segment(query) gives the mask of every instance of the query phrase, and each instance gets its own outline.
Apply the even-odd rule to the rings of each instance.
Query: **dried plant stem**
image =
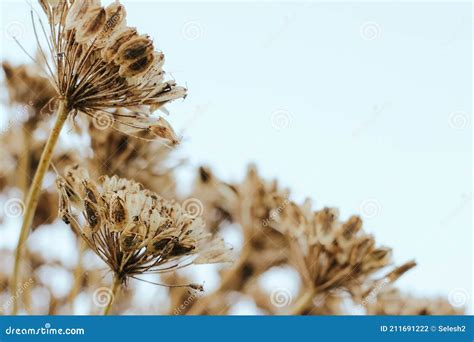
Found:
[[[23,140],[22,141],[23,144],[19,162],[19,168],[18,172],[20,173],[20,182],[19,186],[22,191],[24,196],[23,200],[26,200],[27,193],[29,188],[30,180],[30,155],[29,150],[30,152],[31,144],[30,134],[28,131],[30,125],[26,124],[22,129]]]
[[[25,244],[33,219],[41,192],[42,182],[45,175],[48,169],[53,155],[53,151],[59,137],[62,128],[68,116],[68,109],[66,104],[62,99],[59,103],[57,118],[43,151],[37,168],[26,200],[23,221],[18,242],[15,253],[14,267],[11,285],[11,293],[15,294],[19,284],[20,264]],[[13,309],[12,314],[16,315],[18,311],[18,300],[13,301]]]
[[[110,294],[108,297],[108,301],[107,305],[104,310],[103,314],[104,316],[108,315],[112,307],[113,303],[115,299],[118,294],[118,291],[121,285],[121,282],[119,278],[115,276],[113,282],[110,292]]]
[[[312,302],[314,297],[316,294],[316,292],[314,288],[312,288],[305,291],[302,296],[298,299],[294,305],[290,310],[289,315],[302,315],[308,308],[312,306]]]
[[[74,270],[74,282],[70,292],[68,296],[68,301],[73,309],[74,301],[81,288],[82,283],[83,279],[83,255],[87,247],[86,242],[82,239],[78,238],[78,261],[76,266]]]

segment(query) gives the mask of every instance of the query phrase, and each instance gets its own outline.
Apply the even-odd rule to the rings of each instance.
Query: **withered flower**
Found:
[[[148,190],[143,189],[139,183],[122,178],[105,176],[95,182],[89,178],[86,170],[76,166],[66,171],[65,178],[59,177],[57,183],[60,194],[60,216],[85,240],[88,245],[110,268],[114,272],[116,283],[125,284],[129,278],[133,278],[144,273],[164,273],[193,264],[217,263],[230,261],[230,250],[221,238],[214,238],[206,232],[201,219],[192,217],[176,202],[167,200]],[[81,211],[84,218],[82,223],[72,216],[72,207],[76,207]]]
[[[170,125],[163,119],[152,118],[150,114],[172,100],[185,97],[187,89],[176,86],[175,81],[165,79],[162,67],[164,63],[164,53],[155,51],[153,42],[148,35],[140,35],[137,29],[126,25],[126,12],[124,7],[118,0],[103,8],[99,0],[77,1],[55,1],[39,0],[49,20],[50,38],[50,58],[44,52],[42,56],[56,89],[58,96],[66,102],[68,111],[81,112],[97,120],[104,120],[103,115],[114,119],[114,128],[121,130],[130,128],[147,131],[151,137],[163,137]],[[117,113],[118,108],[133,110],[126,113]]]
[[[276,223],[274,219],[279,211],[283,210],[288,202],[288,191],[280,189],[276,181],[268,182],[259,176],[255,166],[250,166],[243,182],[239,184],[229,184],[221,181],[206,168],[200,168],[193,195],[200,199],[204,204],[204,217],[216,230],[223,222],[230,221],[237,224],[241,229],[243,237],[243,244],[238,259],[230,269],[222,271],[219,289],[208,296],[202,297],[190,310],[190,314],[203,314],[208,312],[207,307],[230,291],[240,291],[245,293],[258,278],[262,274],[274,266],[279,266],[287,262],[287,245],[286,236],[272,226]]]
[[[384,247],[376,247],[374,237],[364,233],[362,229],[362,221],[358,216],[352,216],[347,222],[341,222],[338,218],[338,213],[337,209],[325,208],[319,211],[312,211],[311,203],[308,199],[301,207],[293,202],[278,216],[276,228],[288,235],[290,244],[290,261],[299,272],[305,286],[305,290],[293,309],[293,314],[310,313],[316,295],[344,290],[352,294],[354,299],[359,300],[381,283],[390,283],[394,281],[417,264],[412,261],[392,270],[386,275],[376,279],[372,277],[374,273],[383,269],[391,263],[391,249]]]
[[[197,175],[194,182],[192,196],[194,198],[198,198],[204,206],[202,217],[206,223],[206,227],[212,232],[215,232],[226,223],[235,222],[236,218],[232,216],[237,214],[238,198],[237,187],[219,180],[208,167],[199,167]]]

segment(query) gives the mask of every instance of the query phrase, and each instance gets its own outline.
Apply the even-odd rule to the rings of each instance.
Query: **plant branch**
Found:
[[[24,251],[26,239],[27,239],[38,203],[41,192],[43,179],[49,167],[53,154],[54,148],[58,140],[62,128],[68,116],[68,109],[64,100],[60,100],[59,103],[57,118],[43,151],[26,199],[24,216],[19,238],[15,253],[14,267],[11,285],[11,294],[14,295],[19,287],[20,276],[20,263]],[[14,301],[12,314],[15,315],[18,313],[19,304],[18,299]]]
[[[120,288],[121,284],[121,283],[120,279],[116,276],[114,276],[114,278],[112,286],[110,291],[111,291],[110,295],[108,297],[108,303],[104,310],[103,315],[105,316],[109,314],[115,300],[116,295],[117,296],[119,288]]]

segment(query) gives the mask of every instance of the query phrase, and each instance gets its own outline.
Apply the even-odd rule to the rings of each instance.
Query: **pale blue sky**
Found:
[[[472,300],[472,70],[472,12],[470,3],[354,3],[198,2],[123,1],[127,5],[128,23],[151,35],[157,45],[166,55],[165,69],[180,83],[189,86],[189,97],[169,106],[171,123],[185,136],[181,154],[190,157],[190,165],[209,164],[225,180],[241,179],[247,163],[255,162],[265,177],[277,177],[283,185],[291,188],[295,199],[313,198],[317,208],[328,206],[338,207],[343,219],[354,213],[366,214],[365,229],[375,234],[378,241],[394,248],[396,262],[401,262],[414,258],[420,265],[399,281],[400,287],[418,294],[446,296],[461,289],[468,292]],[[25,2],[8,2],[8,12],[2,12],[2,57],[16,61],[25,60],[24,56],[5,34],[5,30],[13,28],[23,36],[22,43],[33,51],[32,31]],[[182,172],[183,182],[188,185],[188,173]]]

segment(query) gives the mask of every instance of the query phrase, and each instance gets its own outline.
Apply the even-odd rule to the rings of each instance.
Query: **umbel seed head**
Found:
[[[123,178],[103,176],[96,182],[90,179],[86,170],[76,166],[66,170],[65,177],[58,177],[57,184],[60,194],[60,215],[87,243],[92,250],[107,263],[113,272],[124,282],[128,278],[144,273],[158,273],[167,272],[191,264],[230,262],[230,250],[221,238],[215,238],[205,230],[204,224],[200,217],[194,217],[184,210],[178,202],[167,200],[143,187],[138,183]],[[72,213],[74,207],[82,214],[82,218],[76,219]]]
[[[77,1],[61,0],[57,1],[40,0],[40,4],[48,17],[50,32],[50,56],[43,52],[40,45],[42,59],[56,89],[58,97],[64,99],[70,111],[83,113],[95,119],[106,114],[113,118],[114,123],[111,127],[134,136],[137,131],[147,131],[151,139],[160,138],[174,143],[178,141],[174,135],[170,140],[167,122],[150,115],[157,109],[163,109],[166,103],[186,96],[186,88],[177,86],[174,80],[165,80],[165,74],[163,70],[164,58],[163,52],[155,51],[152,39],[146,34],[139,34],[137,29],[127,26],[125,8],[118,0],[103,8],[99,0]],[[118,110],[123,111],[119,116]]]

